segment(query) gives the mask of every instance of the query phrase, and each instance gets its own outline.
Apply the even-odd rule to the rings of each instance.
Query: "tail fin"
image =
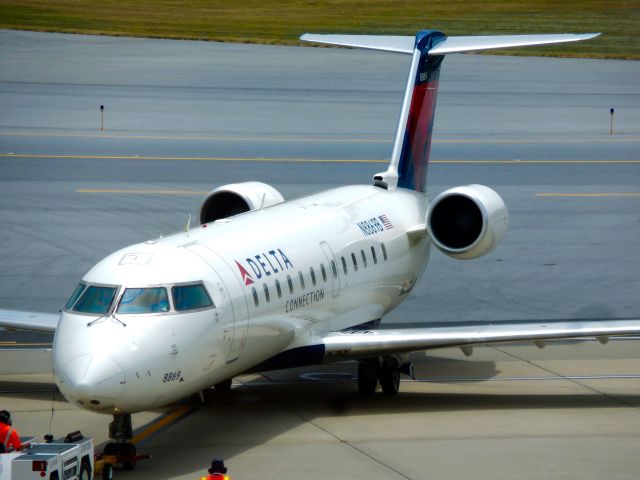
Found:
[[[413,55],[389,167],[386,172],[376,175],[376,180],[381,180],[389,187],[400,187],[422,192],[426,191],[427,168],[429,159],[440,68],[445,54],[504,48],[571,42],[594,38],[600,34],[581,34],[470,36],[447,37],[440,31],[426,30],[418,33],[415,37],[362,35],[327,35],[305,34],[300,38],[306,41],[410,54]]]

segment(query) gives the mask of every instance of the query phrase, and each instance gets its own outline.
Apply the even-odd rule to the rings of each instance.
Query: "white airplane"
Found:
[[[501,197],[490,188],[476,184],[450,188],[429,202],[426,181],[440,67],[446,54],[500,48],[587,40],[598,34],[448,37],[437,31],[421,31],[414,37],[327,35],[303,35],[307,41],[398,52],[413,55],[388,170],[374,176],[372,184],[337,188],[286,202],[276,189],[259,181],[227,185],[214,189],[202,203],[198,228],[123,248],[102,260],[85,275],[59,315],[0,311],[0,326],[54,333],[53,364],[56,385],[70,402],[88,410],[114,415],[107,452],[135,452],[131,439],[131,414],[165,405],[213,386],[230,389],[232,378],[242,373],[358,359],[358,388],[362,394],[373,395],[379,383],[384,394],[397,394],[401,372],[412,374],[409,352],[459,345],[468,354],[474,344],[531,339],[540,345],[547,339],[596,336],[604,343],[609,336],[640,334],[640,321],[574,321],[540,324],[528,323],[375,330],[385,315],[404,301],[427,266],[431,245],[457,260],[480,257],[495,248],[507,229],[508,211]]]

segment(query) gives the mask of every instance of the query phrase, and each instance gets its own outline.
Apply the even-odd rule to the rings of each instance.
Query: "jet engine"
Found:
[[[283,197],[276,189],[269,185],[261,182],[244,182],[242,183],[230,184],[219,187],[213,190],[208,194],[203,203],[200,210],[200,223],[203,224],[242,213],[274,205],[284,201]]]
[[[471,259],[479,257],[494,249],[501,240],[507,228],[508,222],[508,211],[502,198],[493,190],[487,187],[475,184],[451,188],[439,194],[431,203],[427,217],[427,230],[435,246],[448,256],[459,259]]]

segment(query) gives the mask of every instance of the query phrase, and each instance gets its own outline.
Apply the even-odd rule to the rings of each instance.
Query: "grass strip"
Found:
[[[323,33],[382,34],[411,35],[424,28],[439,29],[450,35],[587,32],[602,32],[603,36],[592,41],[548,47],[508,50],[508,54],[603,58],[640,59],[640,0],[432,0],[428,2],[413,0],[242,0],[101,0],[0,0],[0,28],[58,32],[270,44],[299,45],[298,36],[306,32]]]

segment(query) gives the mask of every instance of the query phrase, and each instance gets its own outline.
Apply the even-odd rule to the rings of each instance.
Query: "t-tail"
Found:
[[[579,41],[597,37],[599,33],[585,34],[470,36],[447,37],[444,33],[433,30],[423,30],[414,37],[366,35],[328,35],[306,34],[300,38],[305,41],[410,54],[412,59],[388,171],[375,175],[375,181],[387,188],[404,188],[426,193],[427,169],[429,161],[441,64],[446,54]]]

